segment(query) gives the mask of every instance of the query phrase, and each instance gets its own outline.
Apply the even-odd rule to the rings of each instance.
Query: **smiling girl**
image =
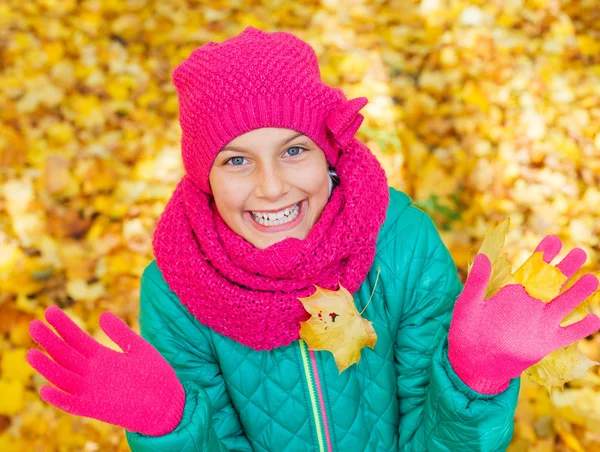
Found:
[[[153,241],[155,258],[142,275],[140,301],[141,338],[112,313],[102,313],[99,326],[124,350],[121,354],[97,343],[55,306],[44,313],[60,337],[39,320],[32,321],[30,333],[54,360],[33,348],[27,355],[28,362],[57,387],[41,387],[40,396],[60,409],[125,427],[132,451],[502,451],[510,444],[521,373],[549,353],[599,330],[600,319],[593,315],[565,328],[560,327],[560,320],[598,287],[594,275],[585,275],[549,304],[532,297],[519,284],[509,285],[487,300],[483,300],[492,267],[487,257],[478,253],[464,288],[456,268],[429,215],[413,206],[408,195],[389,187],[383,169],[369,149],[354,136],[363,121],[364,98],[348,100],[340,90],[323,84],[313,48],[294,36],[285,32],[267,33],[250,27],[220,44],[210,42],[198,48],[172,72],[179,99],[183,163],[186,170],[158,222]],[[374,349],[362,348],[360,362],[340,373],[330,352],[311,350],[299,336],[300,324],[310,317],[298,299],[314,294],[316,285],[333,291],[345,286],[357,307],[372,322],[378,338]],[[585,262],[585,253],[576,247],[557,266],[570,279]],[[556,236],[547,236],[537,248],[548,263],[559,253],[562,244]]]

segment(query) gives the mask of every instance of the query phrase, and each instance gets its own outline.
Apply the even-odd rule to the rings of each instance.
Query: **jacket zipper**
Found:
[[[310,399],[314,417],[317,437],[319,446],[319,452],[332,451],[327,415],[324,402],[323,394],[314,351],[308,349],[306,342],[300,338],[299,345],[306,379],[309,390]]]

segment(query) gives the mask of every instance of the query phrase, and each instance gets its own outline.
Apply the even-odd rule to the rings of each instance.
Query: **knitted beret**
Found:
[[[173,70],[172,77],[179,99],[179,119],[182,131],[182,159],[186,172],[200,189],[211,195],[209,173],[218,152],[236,137],[252,130],[267,127],[287,128],[304,134],[312,139],[323,151],[330,166],[335,166],[340,152],[354,136],[364,118],[358,111],[369,101],[364,97],[348,101],[341,89],[330,87],[322,82],[316,54],[311,46],[295,36],[285,32],[268,33],[249,26],[243,32],[220,43],[209,42],[199,47]]]

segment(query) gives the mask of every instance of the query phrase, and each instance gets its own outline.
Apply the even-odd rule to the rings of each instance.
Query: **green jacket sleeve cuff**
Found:
[[[516,391],[518,397],[520,382],[520,378],[512,379],[509,386],[502,392],[498,394],[493,394],[491,395],[480,393],[474,390],[461,380],[459,376],[455,372],[449,360],[448,353],[448,348],[447,337],[444,346],[440,348],[439,359],[443,368],[444,369],[449,380],[455,388],[471,400],[484,399],[491,399],[497,397],[502,394],[504,394],[512,388],[517,387]]]
[[[446,334],[442,343],[438,345],[434,354],[425,411],[430,419],[436,422],[429,425],[424,438],[426,450],[450,452],[467,451],[480,452],[505,451],[512,440],[514,429],[514,413],[517,405],[520,386],[520,378],[513,379],[507,389],[500,393],[492,395],[481,394],[473,390],[462,381],[453,370],[447,355],[448,343]],[[464,438],[474,438],[474,444],[465,443]],[[480,434],[485,434],[486,441],[481,441]],[[453,444],[453,437],[457,442]]]
[[[185,389],[186,400],[181,421],[175,430],[163,436],[153,437],[134,432],[126,431],[126,437],[132,452],[154,452],[175,451],[188,452],[203,451],[225,451],[218,440],[211,423],[211,406],[209,397],[205,390],[192,382],[185,381],[181,383]]]

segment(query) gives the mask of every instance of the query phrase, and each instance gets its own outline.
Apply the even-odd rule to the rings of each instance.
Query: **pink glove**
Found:
[[[562,328],[559,324],[571,311],[598,288],[598,279],[592,274],[585,274],[569,289],[548,303],[530,296],[521,284],[507,285],[490,298],[484,301],[484,296],[491,272],[490,260],[484,254],[477,254],[462,293],[456,302],[448,336],[448,358],[453,369],[463,382],[475,391],[485,394],[496,394],[505,390],[512,379],[520,376],[522,372],[552,352],[600,330],[600,318],[589,313],[582,321]],[[579,270],[586,260],[586,254],[581,248],[574,248],[557,266],[568,279]],[[550,263],[563,246],[558,236],[549,235],[542,240],[535,251],[543,253],[544,262]]]
[[[55,361],[51,360],[38,349],[31,348],[26,355],[27,362],[48,380],[62,390],[49,386],[41,387],[40,394],[42,399],[69,413],[93,418],[123,427],[130,431],[152,436],[161,436],[173,431],[181,421],[185,400],[185,392],[173,369],[153,346],[129,328],[121,319],[109,312],[102,313],[99,318],[100,327],[125,353],[116,352],[100,344],[82,330],[57,306],[49,306],[45,312],[46,319],[64,339],[58,337],[40,320],[32,320],[29,329],[31,337],[46,350]]]

